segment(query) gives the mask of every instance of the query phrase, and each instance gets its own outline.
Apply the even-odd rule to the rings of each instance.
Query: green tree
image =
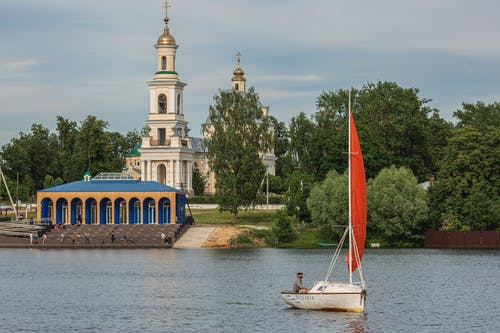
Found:
[[[392,82],[369,83],[358,89],[351,89],[352,101],[352,109],[356,122],[365,160],[366,177],[374,177],[382,169],[392,165],[409,167],[420,180],[427,179],[436,169],[436,162],[442,145],[439,145],[449,133],[451,125],[440,119],[436,111],[427,106],[429,100],[420,98],[418,89],[401,87]],[[316,104],[317,111],[310,121],[303,113],[292,119],[290,126],[290,152],[299,168],[313,174],[318,180],[322,179],[328,171],[335,170],[341,174],[347,167],[347,157],[348,109],[348,91],[341,89],[322,93],[317,99]]]
[[[72,177],[81,177],[87,170],[95,175],[101,172],[108,171],[119,171],[111,169],[110,157],[113,149],[110,136],[106,131],[108,124],[105,120],[99,120],[94,116],[88,116],[85,120],[81,122],[77,138],[75,149],[75,162],[77,166],[76,170],[77,174],[73,174]]]
[[[434,227],[446,230],[494,230],[500,228],[500,213],[498,208],[500,204],[500,166],[498,162],[500,158],[500,127],[491,126],[483,130],[467,125],[454,131],[453,135],[445,149],[444,154],[436,180],[430,188],[430,199],[431,218]]]
[[[202,195],[204,194],[205,184],[205,178],[200,172],[197,167],[193,167],[192,181],[192,185],[194,192],[195,195]]]
[[[444,151],[447,145],[449,139],[452,135],[453,127],[452,123],[441,118],[436,110],[434,110],[432,116],[428,119],[427,128],[426,140],[428,144],[428,148],[430,152],[431,163],[430,164],[431,175],[435,175],[438,171],[439,165],[444,157]],[[422,176],[420,180],[424,180]]]
[[[257,203],[258,195],[266,170],[260,157],[261,153],[268,150],[272,143],[272,137],[269,130],[270,126],[270,121],[268,117],[264,116],[260,107],[259,97],[252,87],[245,94],[230,90],[226,91],[222,90],[214,97],[214,105],[209,108],[209,128],[210,138],[205,142],[209,164],[215,175],[216,181],[216,200],[221,211],[230,211],[233,215],[233,221],[236,221],[239,209],[249,207]]]
[[[410,169],[404,167],[398,168],[393,166],[383,169],[374,179],[369,180],[367,186],[368,218],[367,229],[383,238],[388,244],[399,245],[409,243],[413,245],[420,243],[423,239],[423,231],[427,228],[428,216],[428,202],[426,190],[419,184],[417,179],[413,174]]]
[[[289,149],[289,139],[288,130],[286,126],[283,122],[278,121],[275,117],[269,116],[270,119],[273,126],[274,134],[274,153],[277,158],[275,168],[275,176],[282,177],[292,172],[294,168],[293,160],[290,158]]]
[[[268,181],[269,187],[269,192],[272,193],[277,194],[281,194],[285,191],[285,187],[284,182],[280,176],[275,176],[269,175]],[[263,184],[265,189],[266,185],[267,184]]]
[[[315,179],[313,175],[302,171],[297,170],[290,174],[285,181],[286,192],[285,193],[285,201],[288,215],[297,217],[299,221],[310,222],[310,212],[307,206],[307,202],[306,201],[314,184]]]
[[[290,123],[289,130],[290,141],[289,148],[289,155],[294,165],[300,170],[315,175],[317,175],[319,171],[318,163],[319,159],[316,144],[317,141],[316,136],[317,128],[314,122],[308,118],[304,113],[300,113],[299,115],[293,118]]]
[[[62,179],[60,178],[56,178],[56,179],[50,175],[46,175],[44,179],[43,187],[44,189],[56,186],[61,185],[64,183]]]
[[[56,163],[60,177],[67,181],[72,181],[78,179],[77,177],[82,176],[79,172],[78,163],[75,159],[75,147],[78,131],[77,123],[61,116],[57,116],[56,121],[56,125],[58,141],[58,157]]]
[[[139,133],[136,131],[130,131],[123,135],[118,132],[110,132],[108,133],[111,143],[111,154],[109,160],[108,169],[111,171],[120,171],[125,164],[125,156],[131,152],[137,144],[139,144],[141,139]]]
[[[289,242],[295,240],[296,234],[293,228],[292,222],[292,218],[287,215],[286,211],[282,210],[278,210],[276,214],[272,228],[272,232],[274,237],[277,242]]]
[[[341,226],[347,227],[349,219],[348,204],[348,178],[347,173],[339,174],[333,169],[322,182],[314,186],[307,201],[307,205],[311,213],[311,219],[314,224],[320,227],[324,238],[331,241],[338,240],[339,235],[346,229]]]
[[[36,189],[42,188],[45,174],[53,174],[57,172],[56,162],[58,157],[57,152],[57,139],[55,135],[50,133],[48,129],[39,124],[33,124],[31,128],[31,132],[27,134],[21,132],[18,138],[14,138],[7,144],[2,147],[3,172],[11,179],[17,179],[19,176],[21,197],[26,199],[35,193]]]
[[[332,92],[324,92],[317,98],[316,103],[317,112],[313,115],[317,126],[315,139],[313,143],[316,147],[318,161],[316,162],[319,166],[318,175],[322,178],[331,170],[335,170],[339,173],[343,173],[346,169],[348,164],[347,154],[348,148],[348,98],[348,90],[339,90]],[[353,97],[357,91],[353,90]]]
[[[464,109],[458,110],[454,113],[454,117],[458,119],[457,128],[462,128],[466,126],[471,126],[479,129],[484,130],[489,127],[493,127],[500,128],[500,102],[495,102],[491,104],[486,104],[483,102],[479,101],[475,104],[467,103],[462,103],[462,108]]]

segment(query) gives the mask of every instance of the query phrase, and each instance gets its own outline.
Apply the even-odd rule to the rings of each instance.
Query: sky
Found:
[[[229,89],[238,51],[242,53],[241,60],[248,86],[254,86],[263,104],[270,107],[270,114],[288,124],[291,118],[303,112],[311,116],[315,111],[315,99],[324,91],[362,87],[367,82],[392,81],[403,87],[419,89],[419,97],[432,100],[428,105],[439,110],[442,117],[450,121],[463,102],[474,103],[479,100],[487,103],[500,102],[500,2],[492,0],[253,0],[171,0],[169,29],[177,42],[176,70],[181,80],[187,84],[184,90],[184,112],[193,136],[201,136],[200,126],[208,116],[208,109],[219,89]],[[142,128],[147,117],[149,100],[147,82],[153,79],[156,68],[156,50],[153,46],[163,31],[163,0],[0,0],[0,145],[6,144],[20,132],[29,133],[32,124],[39,123],[55,132],[57,115],[79,122],[91,114],[107,121],[111,131],[125,132]]]

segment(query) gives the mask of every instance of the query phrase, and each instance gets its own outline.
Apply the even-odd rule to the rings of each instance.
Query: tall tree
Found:
[[[140,134],[136,131],[130,131],[123,135],[118,132],[108,132],[111,143],[111,154],[109,158],[110,162],[108,166],[110,171],[118,171],[122,169],[125,164],[125,156],[131,152],[140,142]]]
[[[66,181],[72,181],[82,176],[75,170],[79,170],[77,163],[75,160],[75,148],[78,132],[77,122],[64,118],[61,116],[57,116],[56,125],[59,146],[58,153],[58,158],[56,163],[60,172],[60,177]]]
[[[319,158],[316,143],[316,136],[317,128],[316,124],[303,113],[302,112],[297,116],[291,119],[289,130],[290,140],[289,153],[291,158],[294,162],[298,169],[313,174],[318,174],[319,170],[318,164]]]
[[[462,103],[462,108],[464,109],[458,110],[454,113],[454,117],[458,119],[457,128],[461,128],[465,126],[472,126],[479,129],[483,130],[489,127],[500,127],[500,102],[495,102],[491,104],[486,104],[480,100],[476,104],[466,103]]]
[[[423,239],[422,235],[428,224],[428,205],[427,192],[419,183],[417,179],[409,169],[405,167],[398,168],[393,166],[382,170],[374,179],[370,179],[367,185],[368,219],[367,227],[370,231],[376,234],[386,242],[392,245],[401,245],[405,243],[413,245],[419,244]]]
[[[392,82],[367,83],[360,89],[351,89],[352,106],[365,159],[366,175],[373,178],[382,169],[391,165],[409,167],[420,180],[426,179],[436,170],[434,154],[438,148],[434,145],[447,136],[450,125],[440,119],[436,111],[426,105],[429,100],[418,97],[419,89],[403,88]],[[301,168],[322,179],[328,171],[334,169],[341,174],[347,167],[347,122],[348,90],[340,90],[324,92],[317,98],[316,104],[317,110],[311,121],[302,114],[292,119],[290,126],[290,150]]]
[[[89,116],[83,121],[82,121],[80,126],[75,149],[76,159],[75,158],[78,167],[79,175],[80,177],[87,170],[94,174],[105,171],[111,171],[108,169],[109,163],[109,158],[112,152],[112,146],[110,137],[106,130],[108,126],[107,122],[103,120],[99,120],[94,116]]]
[[[339,174],[333,169],[322,182],[315,185],[311,191],[310,196],[307,200],[307,205],[311,213],[311,219],[314,224],[320,227],[325,239],[330,240],[337,240],[339,236],[346,229],[341,226],[347,227],[349,215],[348,208],[348,178],[347,173]]]
[[[311,215],[306,201],[310,194],[310,192],[314,185],[315,177],[307,172],[297,170],[290,174],[285,181],[285,186],[286,190],[285,195],[285,200],[287,212],[290,216],[296,216],[300,222],[309,222]]]
[[[33,124],[31,128],[31,132],[27,134],[21,132],[18,138],[14,138],[7,144],[2,147],[3,170],[11,180],[19,178],[21,185],[23,197],[31,196],[37,189],[42,188],[44,179],[47,174],[53,174],[57,173],[55,161],[57,161],[57,139],[55,135],[50,133],[50,130],[39,124]]]
[[[269,131],[270,121],[268,117],[263,115],[260,104],[258,95],[252,87],[246,93],[242,93],[230,90],[226,91],[222,90],[214,97],[214,105],[210,106],[209,113],[210,126],[208,129],[211,136],[206,141],[207,155],[211,169],[215,173],[216,183],[216,198],[220,211],[230,211],[233,215],[233,222],[237,219],[239,208],[249,207],[257,203],[257,195],[264,177],[266,170],[261,158],[262,152],[268,150],[272,143],[272,137]]]
[[[204,194],[205,184],[205,177],[202,175],[197,167],[193,167],[192,181],[192,185],[194,192],[195,195],[202,195]]]
[[[444,154],[436,180],[430,188],[431,202],[430,200],[431,217],[435,227],[445,230],[494,230],[500,228],[500,174],[500,127],[492,126],[483,130],[468,125],[456,130],[445,149]]]
[[[285,123],[278,121],[274,116],[270,116],[271,123],[273,124],[274,134],[274,153],[277,158],[276,162],[275,173],[276,176],[281,177],[291,172],[294,167],[293,162],[288,153],[289,149],[289,139],[288,130]]]

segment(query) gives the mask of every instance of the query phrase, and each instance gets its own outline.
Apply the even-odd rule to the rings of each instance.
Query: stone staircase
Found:
[[[52,228],[46,233],[48,237],[45,246],[40,239],[35,240],[34,244],[30,245],[29,238],[23,237],[14,237],[6,235],[0,235],[0,247],[27,247],[64,248],[131,248],[135,247],[142,248],[156,248],[171,247],[178,238],[192,225],[189,221],[183,224],[170,224],[156,225],[156,224],[144,225],[65,225],[57,230]],[[89,234],[89,241],[86,240],[85,234]],[[161,239],[161,233],[165,234],[165,239]],[[62,236],[63,234],[65,239],[61,242]]]

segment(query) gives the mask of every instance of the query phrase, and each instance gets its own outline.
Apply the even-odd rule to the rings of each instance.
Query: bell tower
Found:
[[[180,81],[175,65],[176,53],[178,46],[174,37],[170,34],[168,13],[169,3],[165,0],[165,15],[164,19],[165,25],[163,33],[159,38],[155,46],[157,53],[157,70],[154,77],[154,80],[148,83],[150,94],[150,108],[149,113],[154,114],[177,115],[163,118],[183,120],[182,98],[183,88],[187,85]]]
[[[141,155],[141,180],[148,181],[156,181],[188,192],[192,191],[191,179],[192,175],[193,152],[191,139],[188,135],[189,130],[188,123],[184,118],[183,101],[183,90],[186,84],[180,81],[175,65],[176,53],[178,46],[175,39],[170,32],[168,12],[170,5],[168,0],[164,3],[165,11],[164,21],[165,25],[162,33],[154,46],[156,50],[156,70],[153,80],[148,82],[149,96],[149,113],[142,132],[142,142],[139,151]]]

